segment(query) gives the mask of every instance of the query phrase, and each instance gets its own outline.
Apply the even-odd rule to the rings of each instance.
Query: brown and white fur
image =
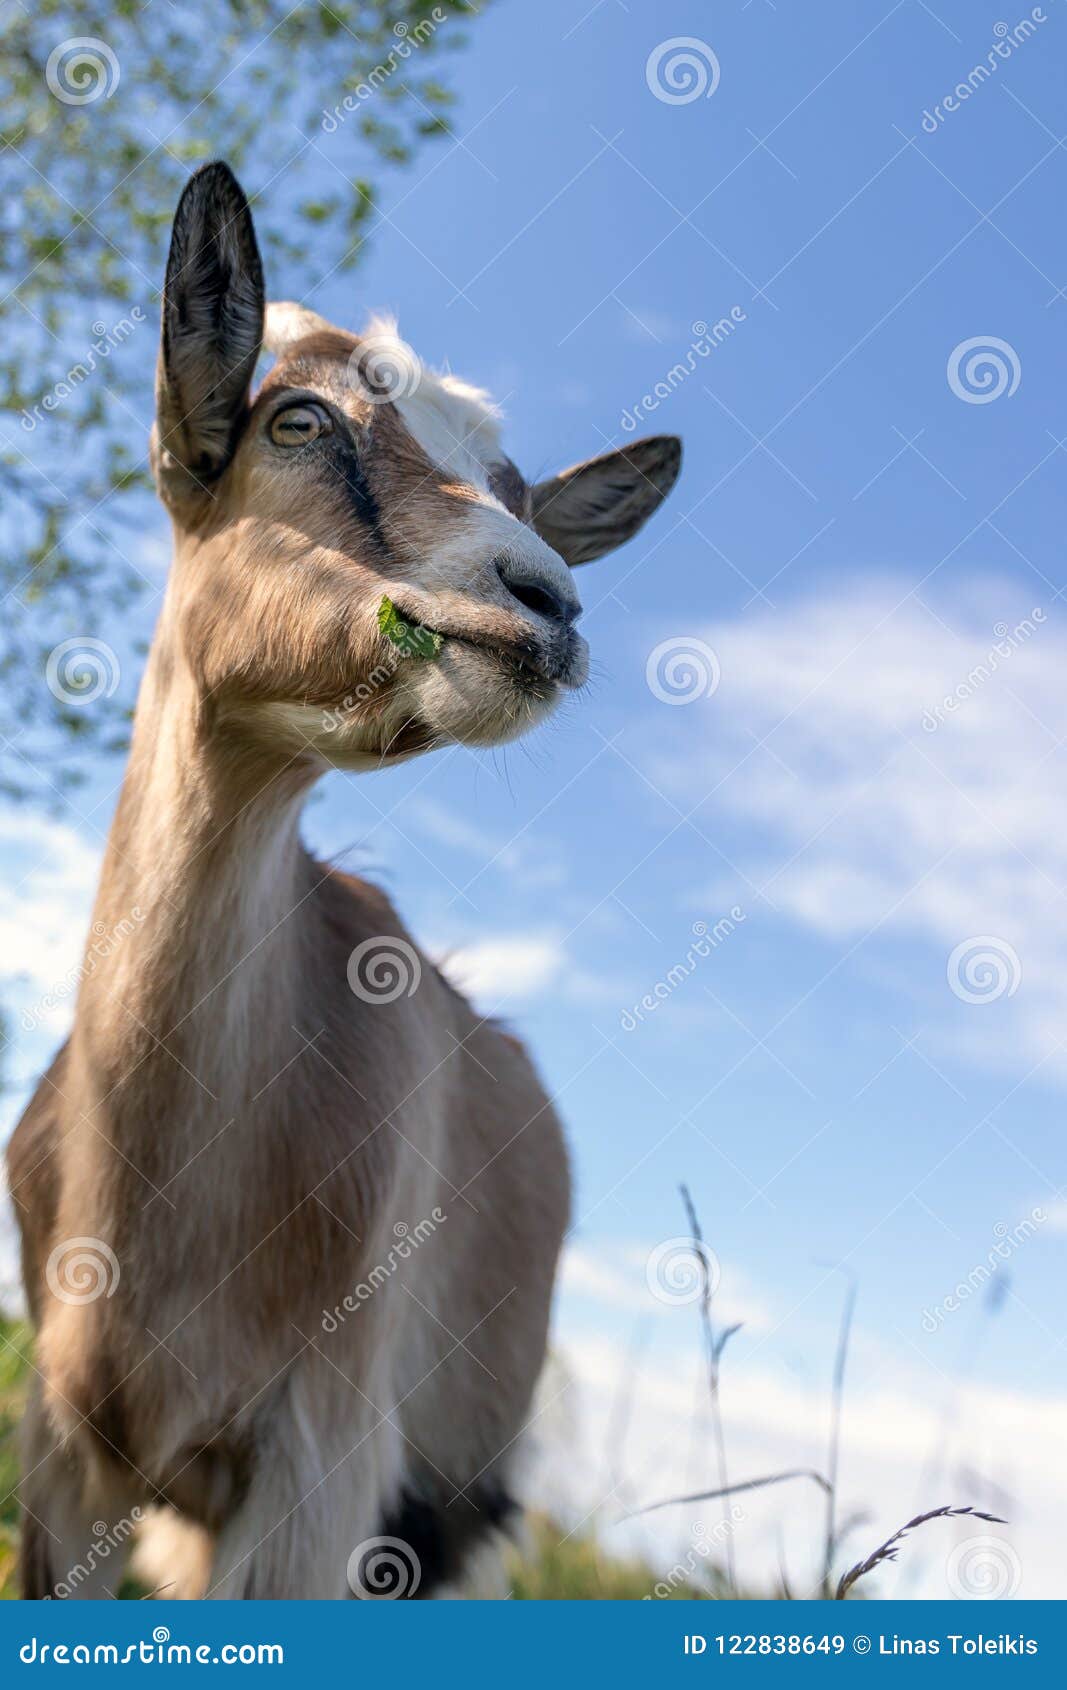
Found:
[[[675,481],[680,449],[672,438],[638,442],[530,488],[500,448],[498,418],[482,394],[414,364],[400,345],[345,333],[297,306],[267,307],[249,205],[227,167],[214,163],[191,178],[176,215],[165,287],[153,467],[174,526],[175,562],[138,702],[129,764],[101,875],[93,923],[124,935],[83,979],[72,1029],[8,1147],[9,1182],[22,1232],[25,1288],[37,1330],[36,1389],[26,1419],[21,1580],[25,1596],[113,1594],[121,1557],[100,1558],[73,1581],[101,1527],[156,1506],[196,1528],[201,1588],[212,1597],[341,1598],[382,1576],[360,1545],[395,1538],[420,1572],[400,1571],[396,1593],[431,1595],[453,1585],[512,1509],[511,1477],[544,1354],[556,1259],[568,1216],[568,1166],[559,1121],[522,1046],[471,1008],[418,951],[380,890],[312,859],[298,838],[302,802],[327,768],[370,769],[446,744],[495,745],[533,726],[587,673],[570,570],[633,535]],[[376,625],[383,594],[407,617],[444,636],[438,657],[399,656]],[[165,1595],[179,1593],[186,1550],[158,1551],[153,1576]],[[400,992],[381,989],[390,950],[410,972]],[[277,358],[253,399],[252,374],[263,345]],[[368,978],[350,985],[354,955],[372,963]]]

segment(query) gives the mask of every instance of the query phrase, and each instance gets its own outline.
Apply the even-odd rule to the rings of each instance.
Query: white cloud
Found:
[[[561,1259],[558,1282],[559,1288],[562,1293],[591,1300],[602,1305],[634,1313],[637,1307],[634,1279],[609,1266],[599,1257],[577,1246],[567,1246]]]
[[[69,1024],[99,868],[100,848],[65,824],[23,811],[0,812],[0,857],[7,895],[0,910],[0,997],[12,1042],[4,1052],[4,1078],[8,1088],[0,1101],[0,1147],[4,1145],[36,1082]],[[0,1306],[9,1310],[20,1306],[14,1220],[6,1190],[0,1192]]]
[[[1050,1203],[1041,1199],[1035,1207],[1042,1207],[1047,1215],[1046,1225],[1051,1232],[1058,1233],[1067,1233],[1067,1199]]]
[[[1067,789],[1060,746],[1067,635],[1062,608],[1019,598],[1019,588],[987,582],[971,589],[966,601],[908,597],[899,582],[883,579],[830,587],[775,610],[764,608],[700,632],[720,657],[722,681],[714,698],[672,712],[684,755],[672,765],[657,754],[656,779],[669,780],[692,801],[697,767],[716,805],[743,827],[744,844],[730,853],[778,910],[841,949],[862,940],[865,960],[884,965],[886,941],[895,934],[919,938],[935,948],[923,980],[928,1015],[979,1054],[1030,1065],[1059,1051],[1067,1026]],[[991,936],[1018,955],[1022,979],[1012,999],[964,1008],[949,992],[945,972],[953,948],[976,936]]]
[[[570,956],[565,937],[555,930],[509,932],[474,939],[454,945],[433,944],[428,948],[444,974],[482,1013],[497,1014],[551,994],[571,1002],[600,1005],[617,1001],[617,983],[582,968]]]
[[[0,914],[0,977],[5,981],[5,1003],[11,1009],[64,981],[77,967],[82,956],[100,860],[100,848],[67,825],[25,812],[0,813],[0,852],[8,894]]]
[[[544,992],[558,979],[565,962],[565,953],[557,937],[551,934],[519,933],[481,940],[453,949],[439,958],[439,967],[458,988],[471,996],[480,1009],[493,1010],[503,1001],[527,1000]]]
[[[692,336],[693,331],[687,322],[672,317],[656,306],[643,301],[633,307],[624,307],[620,310],[619,319],[625,338],[651,348],[658,342],[666,347],[681,340],[685,345]]]

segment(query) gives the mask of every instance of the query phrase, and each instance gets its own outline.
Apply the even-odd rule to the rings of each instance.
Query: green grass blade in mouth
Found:
[[[378,628],[403,656],[431,660],[439,655],[443,641],[443,635],[420,625],[403,620],[389,596],[383,596],[377,614]]]

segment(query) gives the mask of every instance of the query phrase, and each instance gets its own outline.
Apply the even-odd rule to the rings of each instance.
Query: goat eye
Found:
[[[313,441],[329,431],[330,421],[328,414],[317,406],[303,404],[289,407],[277,413],[270,423],[270,437],[275,444],[285,447],[301,447]]]

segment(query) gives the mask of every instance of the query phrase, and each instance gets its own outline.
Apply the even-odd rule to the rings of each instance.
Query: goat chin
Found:
[[[560,689],[553,680],[535,681],[517,679],[498,655],[452,641],[436,664],[421,667],[409,680],[407,699],[414,714],[440,741],[475,746],[494,746],[519,738],[552,713],[560,699]]]
[[[518,680],[497,658],[463,648],[433,668],[421,670],[372,722],[360,701],[341,700],[333,707],[310,706],[296,701],[273,701],[231,711],[231,719],[241,722],[260,741],[291,757],[301,753],[321,760],[321,766],[358,771],[384,768],[436,747],[454,744],[488,748],[518,739],[552,715],[563,695],[555,680]]]

